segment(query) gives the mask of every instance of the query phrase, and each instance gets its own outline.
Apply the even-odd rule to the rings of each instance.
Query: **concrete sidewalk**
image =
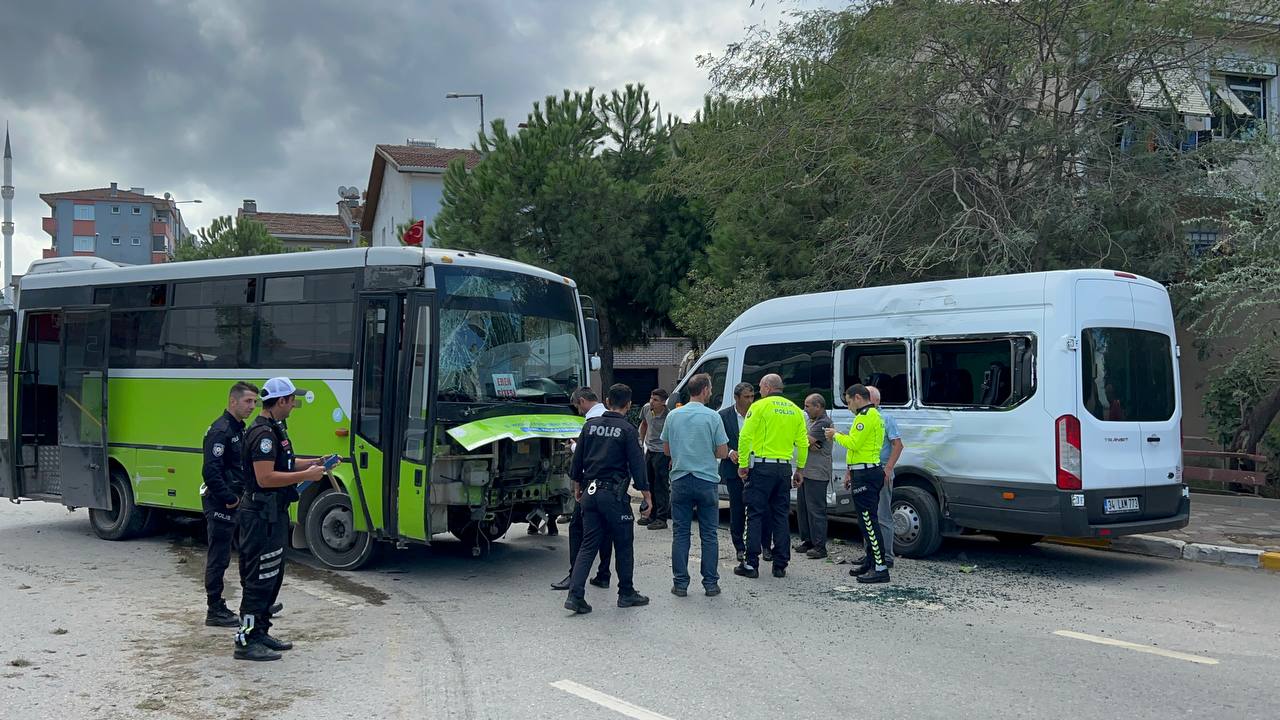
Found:
[[[1267,551],[1280,552],[1280,500],[1245,496],[1228,496],[1193,493],[1191,497],[1191,516],[1189,525],[1179,530],[1152,534],[1187,542]]]
[[[1280,571],[1280,500],[1242,496],[1198,494],[1191,495],[1191,517],[1188,526],[1179,530],[1151,534],[1091,539],[1049,538],[1049,542],[1090,547],[1115,551],[1223,565]]]

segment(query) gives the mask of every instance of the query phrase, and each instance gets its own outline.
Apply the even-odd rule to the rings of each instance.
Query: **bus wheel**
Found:
[[[340,570],[356,570],[368,563],[374,554],[375,541],[369,533],[357,531],[354,524],[354,515],[348,494],[327,490],[318,496],[310,506],[304,520],[304,530],[308,546],[315,557],[327,567]]]
[[[89,516],[92,529],[99,538],[112,541],[125,540],[142,534],[152,525],[152,510],[136,506],[130,480],[127,474],[114,466],[110,471],[109,488],[110,508],[105,510],[97,509],[89,509]]]
[[[991,532],[990,534],[1003,544],[1018,547],[1025,547],[1033,545],[1041,541],[1045,536],[1039,535],[1005,532]]]
[[[940,510],[937,502],[931,494],[922,488],[911,486],[898,486],[893,489],[893,496],[891,506],[894,524],[894,553],[903,557],[916,558],[928,556],[935,552],[941,544]]]

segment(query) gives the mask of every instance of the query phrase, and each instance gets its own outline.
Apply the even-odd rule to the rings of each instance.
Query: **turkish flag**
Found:
[[[403,235],[403,242],[405,245],[418,246],[422,245],[425,235],[425,220],[419,220],[410,226]]]

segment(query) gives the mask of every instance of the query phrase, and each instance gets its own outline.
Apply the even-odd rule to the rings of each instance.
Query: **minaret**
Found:
[[[14,227],[12,220],[12,202],[14,195],[14,190],[12,178],[12,157],[9,138],[8,127],[6,126],[5,142],[3,160],[3,185],[0,189],[0,195],[3,199],[3,222],[0,226],[3,236],[3,272],[4,286],[0,290],[5,298],[10,298],[10,287],[12,283],[12,246]]]

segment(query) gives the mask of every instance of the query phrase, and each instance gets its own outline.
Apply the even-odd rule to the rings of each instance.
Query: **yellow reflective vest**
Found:
[[[875,406],[867,405],[856,413],[848,435],[836,433],[834,437],[835,441],[847,449],[846,464],[879,464],[885,431],[883,418]]]
[[[760,398],[751,405],[741,430],[738,446],[740,468],[749,468],[750,457],[790,460],[795,452],[798,469],[804,467],[808,457],[808,440],[804,412],[795,403],[779,394]]]

